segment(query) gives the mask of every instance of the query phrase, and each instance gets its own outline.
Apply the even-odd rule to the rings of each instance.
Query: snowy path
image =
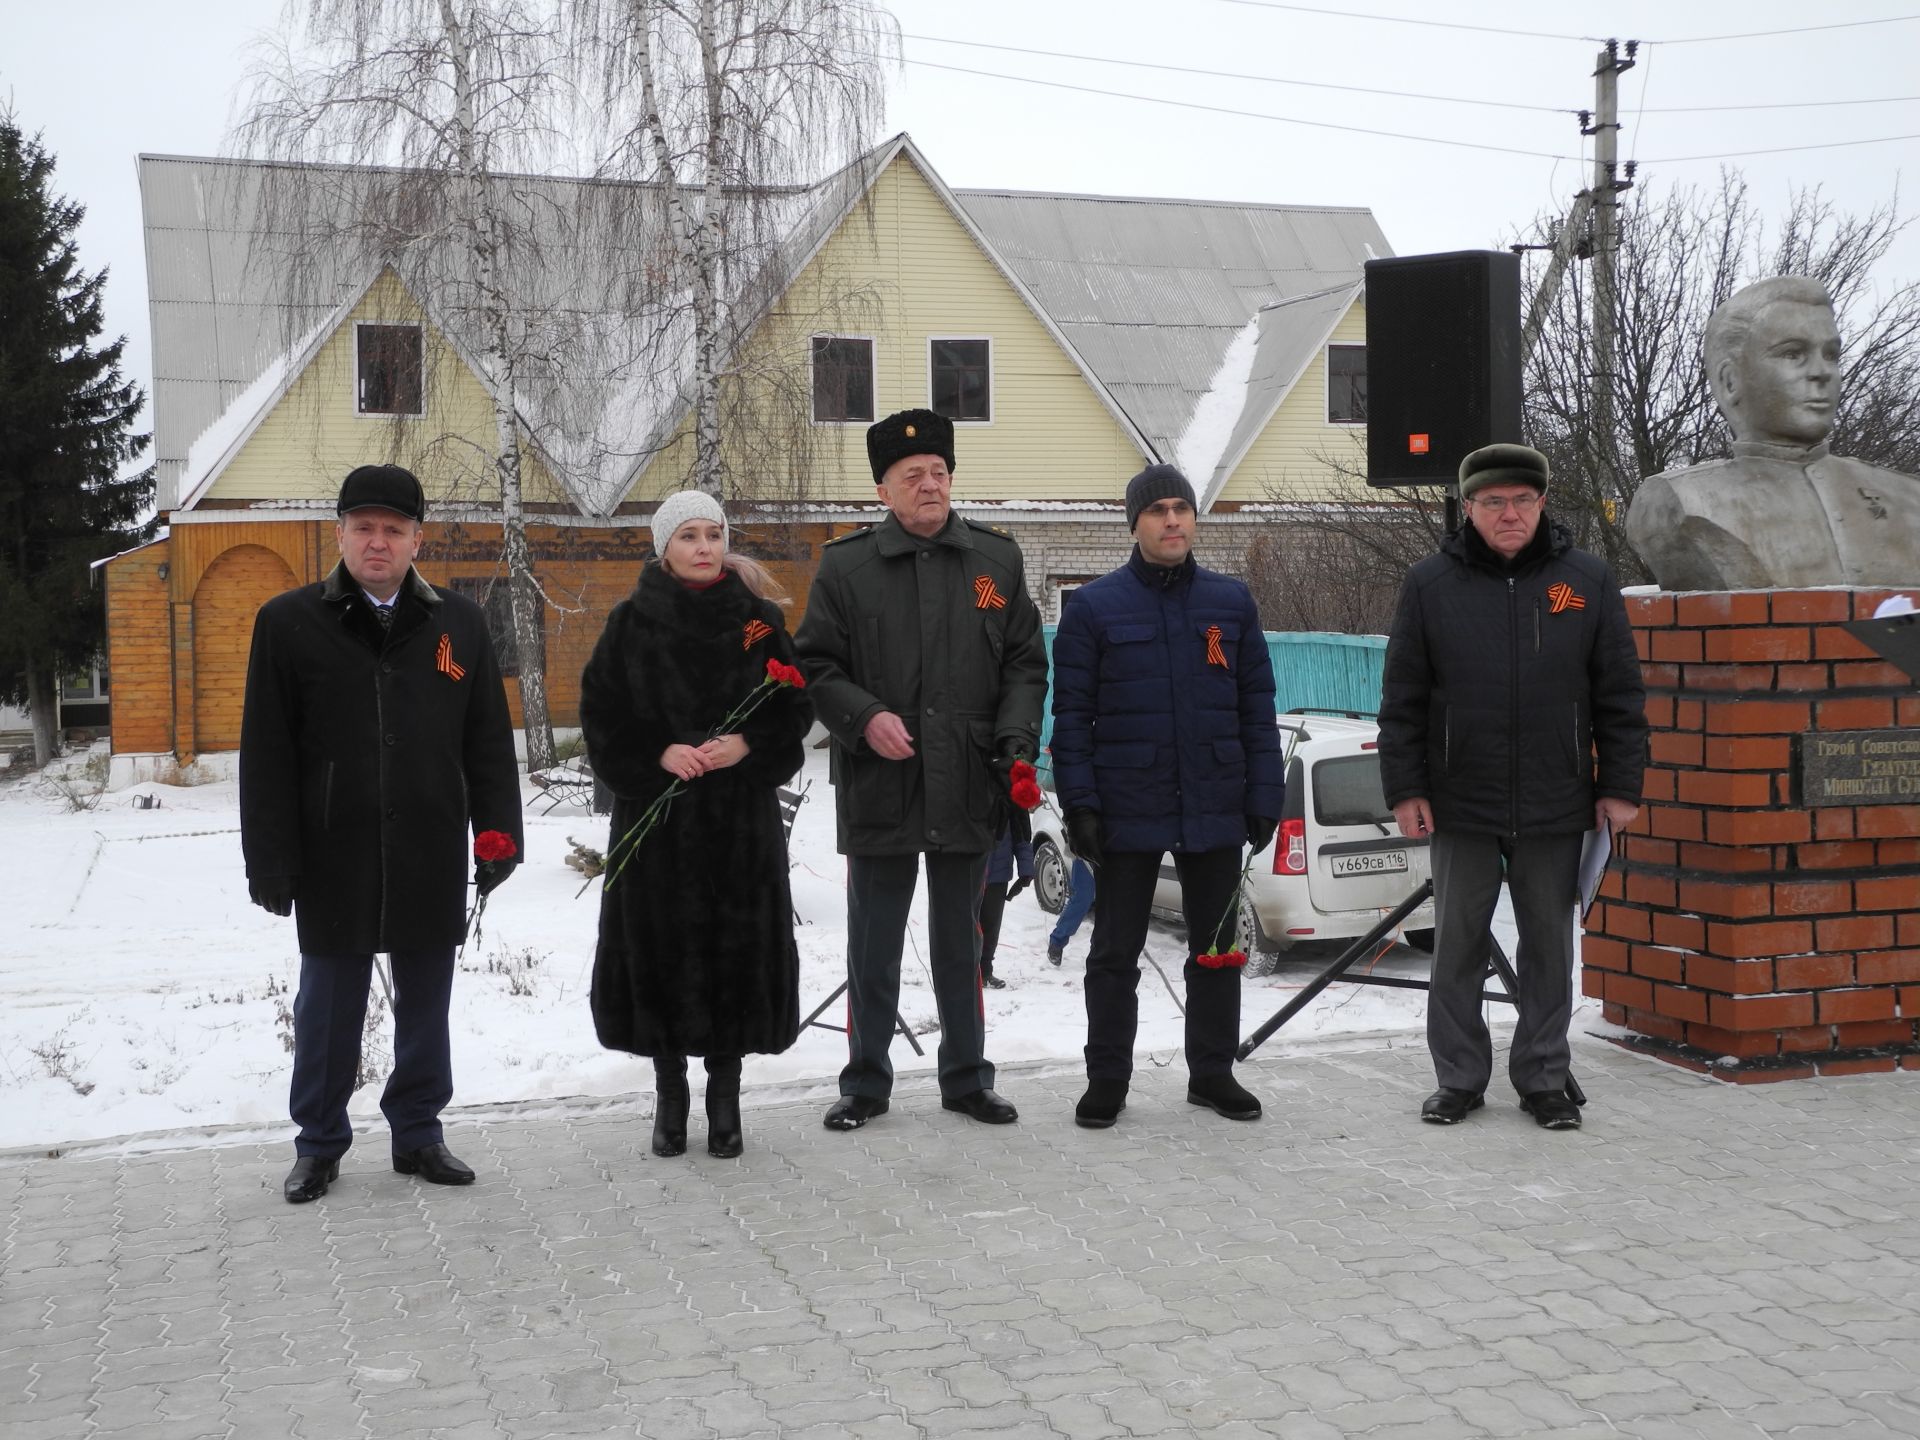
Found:
[[[76,815],[32,777],[0,787],[0,998],[0,1147],[54,1144],[177,1127],[255,1123],[269,1136],[285,1134],[291,992],[298,968],[293,926],[248,904],[232,783],[186,788],[148,785],[104,796],[97,809]],[[598,888],[576,899],[581,877],[561,863],[571,837],[602,846],[604,825],[576,811],[547,816],[528,813],[529,862],[489,902],[484,943],[467,949],[453,997],[456,1105],[650,1090],[649,1063],[599,1048],[587,1012]],[[1008,907],[998,967],[1010,988],[986,993],[990,1058],[1004,1062],[1050,1058],[1077,1064],[1085,1030],[1079,980],[1090,926],[1082,928],[1060,970],[1044,960],[1049,917],[1026,895]],[[793,884],[801,928],[803,1014],[844,978],[844,862],[836,853],[825,751],[809,751],[806,775],[813,787],[795,825]],[[1342,984],[1331,989],[1267,1046],[1272,1051],[1311,1037],[1397,1030],[1418,1044],[1423,995]],[[814,1081],[828,1094],[845,1053],[841,1035],[810,1028],[785,1055],[748,1057],[746,1083]],[[935,1011],[924,962],[923,915],[916,907],[900,1009],[929,1052],[923,1060],[897,1040],[893,1057],[901,1073],[932,1069]],[[1179,1064],[1180,1017],[1161,979],[1147,966],[1141,980],[1141,1064]],[[1275,976],[1246,982],[1242,1029],[1250,1031],[1326,960],[1283,961]],[[1181,943],[1176,932],[1156,926],[1148,950],[1177,985]],[[377,1118],[378,1083],[356,1094],[355,1118]],[[1422,974],[1420,959],[1400,951],[1380,963],[1403,973]],[[133,809],[135,795],[159,795],[160,809]]]

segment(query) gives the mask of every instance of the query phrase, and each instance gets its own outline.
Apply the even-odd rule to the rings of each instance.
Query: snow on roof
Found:
[[[1208,506],[1217,490],[1213,482],[1244,409],[1261,330],[1261,315],[1255,314],[1231,340],[1206,391],[1201,396],[1175,448],[1174,463],[1190,480],[1199,479]]]

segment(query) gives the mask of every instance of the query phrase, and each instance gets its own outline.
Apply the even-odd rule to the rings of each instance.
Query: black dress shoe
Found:
[[[891,1103],[886,1099],[855,1094],[843,1096],[828,1110],[823,1122],[826,1128],[838,1131],[851,1131],[862,1127],[875,1117],[887,1113]]]
[[[1427,1123],[1448,1125],[1460,1123],[1471,1111],[1481,1108],[1484,1102],[1483,1093],[1442,1086],[1425,1099],[1421,1109],[1421,1119]]]
[[[983,1088],[963,1095],[942,1097],[943,1109],[962,1113],[984,1124],[1008,1124],[1017,1121],[1018,1113],[1014,1106],[989,1088]]]
[[[1522,1109],[1532,1114],[1537,1124],[1546,1129],[1559,1130],[1580,1129],[1582,1121],[1578,1105],[1563,1091],[1538,1091],[1522,1096],[1520,1103]]]
[[[393,1150],[392,1155],[393,1169],[398,1173],[410,1175],[416,1174],[431,1183],[443,1185],[467,1185],[474,1182],[475,1172],[455,1157],[444,1144],[436,1142],[410,1151]]]
[[[1076,1105],[1075,1114],[1076,1125],[1086,1128],[1107,1128],[1114,1124],[1119,1113],[1125,1106],[1130,1082],[1124,1080],[1104,1079],[1090,1079],[1085,1093]]]
[[[283,1183],[283,1194],[289,1203],[300,1204],[312,1201],[326,1194],[330,1183],[338,1177],[339,1160],[303,1155],[297,1159]]]
[[[1240,1121],[1249,1121],[1259,1119],[1263,1111],[1259,1100],[1238,1083],[1230,1074],[1190,1077],[1187,1096],[1188,1103],[1209,1108],[1225,1118]]]

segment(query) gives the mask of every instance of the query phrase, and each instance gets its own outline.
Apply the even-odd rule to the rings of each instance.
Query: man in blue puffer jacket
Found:
[[[1076,1122],[1091,1129],[1111,1125],[1124,1105],[1132,1070],[1139,968],[1161,858],[1171,852],[1182,890],[1189,954],[1185,967],[1188,1101],[1239,1121],[1259,1118],[1261,1105],[1231,1074],[1239,1030],[1240,957],[1234,949],[1243,843],[1259,851],[1271,840],[1282,808],[1283,780],[1271,664],[1253,596],[1244,583],[1198,566],[1190,551],[1197,517],[1194,490],[1173,466],[1153,465],[1127,484],[1126,510],[1136,549],[1126,565],[1072,593],[1063,612],[1053,654],[1053,761],[1071,846],[1098,874],[1086,985],[1088,1089],[1076,1108]]]

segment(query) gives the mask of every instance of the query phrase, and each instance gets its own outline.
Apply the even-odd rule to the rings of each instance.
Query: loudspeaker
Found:
[[[1368,483],[1377,487],[1456,484],[1459,463],[1470,451],[1494,442],[1522,442],[1520,264],[1517,255],[1493,250],[1375,259],[1365,263]]]

